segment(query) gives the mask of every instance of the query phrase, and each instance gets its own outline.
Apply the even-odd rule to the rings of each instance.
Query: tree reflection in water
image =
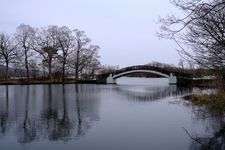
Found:
[[[188,104],[189,108],[191,106],[193,112],[197,118],[194,119],[199,120],[201,120],[205,122],[206,126],[206,132],[205,130],[206,135],[198,135],[196,136],[190,135],[192,139],[192,143],[190,147],[190,150],[225,150],[225,120],[224,114],[219,114],[210,110],[206,107],[192,106]],[[210,136],[207,135],[211,134],[210,135]]]
[[[159,100],[160,104],[163,98],[170,96],[179,96],[193,91],[191,89],[167,87],[159,89],[153,89],[149,87],[145,87],[142,89],[131,86],[118,86],[114,85],[110,86],[101,86],[95,87],[96,85],[32,85],[28,86],[0,86],[0,139],[4,142],[7,137],[14,136],[11,140],[15,141],[15,137],[18,143],[27,144],[36,141],[60,141],[66,142],[74,139],[78,140],[86,134],[89,128],[93,126],[93,123],[99,120],[99,106],[101,97],[108,99],[109,93],[119,97],[119,101],[124,99],[130,102],[137,102],[150,103],[155,100]],[[191,136],[197,137],[198,142],[192,140],[189,149],[225,149],[225,126],[224,115],[216,116],[214,113],[202,108],[198,109],[193,107],[193,113],[197,121],[202,120],[202,122],[198,124],[205,129],[205,135],[201,135],[190,132]],[[112,96],[112,99],[103,102],[113,102],[111,104],[117,103]],[[184,141],[189,139],[184,134]],[[166,99],[163,104],[167,105]],[[195,118],[190,118],[192,122]],[[109,120],[114,119],[116,118],[109,118]],[[114,108],[118,108],[116,104]],[[130,110],[130,107],[126,108]],[[105,110],[108,109],[104,107]]]
[[[29,114],[30,111],[33,111],[29,109],[30,90],[29,85],[26,86],[25,97],[24,112],[21,114],[23,114],[18,121],[17,132],[18,138],[18,142],[23,143],[27,143],[32,141],[36,139],[37,136],[36,131],[35,124],[35,120],[33,120]]]
[[[192,150],[200,150],[198,149],[204,150],[209,149],[209,150],[213,149],[220,150],[225,150],[225,127],[224,114],[218,115],[218,113],[213,112],[209,110],[204,107],[193,106],[194,105],[187,104],[188,107],[192,106],[192,111],[195,114],[196,118],[194,119],[204,121],[204,124],[207,124],[206,129],[205,131],[206,135],[212,134],[213,135],[209,137],[204,135],[202,137],[198,135],[197,136],[189,135],[190,133],[187,134],[187,136],[191,136],[190,138],[192,141],[191,145],[189,149]],[[180,96],[188,93],[192,93],[194,89],[190,88],[185,88],[173,86],[163,87],[152,87],[144,88],[141,92],[130,89],[126,86],[118,86],[114,88],[116,92],[127,97],[126,99],[132,100],[133,101],[144,102],[148,102],[152,101],[161,100],[164,98],[171,96]],[[203,88],[199,91],[204,90]]]
[[[8,126],[9,118],[8,119],[9,115],[9,92],[8,85],[6,85],[5,88],[5,95],[1,95],[2,102],[1,100],[0,103],[0,132],[1,136],[4,136],[6,133],[8,129],[7,130]]]
[[[53,141],[61,140],[62,141],[68,141],[72,139],[78,139],[87,132],[87,129],[91,127],[94,122],[99,120],[98,108],[99,104],[98,97],[87,94],[94,92],[94,88],[88,88],[83,85],[68,85],[36,85],[30,86],[26,85],[28,86],[15,87],[8,90],[9,86],[5,86],[5,94],[1,95],[0,108],[0,137],[6,136],[10,133],[15,134],[19,143],[27,143],[38,140],[43,139],[47,139]],[[86,94],[82,93],[81,94],[82,90],[86,90]]]
[[[72,124],[69,117],[68,118],[67,109],[65,88],[63,84],[61,91],[57,92],[62,94],[60,95],[56,95],[59,99],[55,102],[55,100],[53,100],[52,91],[52,85],[48,85],[47,90],[48,91],[46,94],[47,96],[44,101],[45,101],[48,103],[44,106],[47,106],[43,114],[42,115],[42,122],[44,122],[40,125],[46,125],[42,128],[47,131],[43,131],[43,133],[47,133],[47,135],[44,135],[50,140],[65,140],[63,141],[69,140],[67,139],[71,137],[70,132],[72,129]],[[58,109],[60,108],[57,106],[57,103],[62,105],[62,108]],[[61,102],[59,101],[58,100],[61,100]]]

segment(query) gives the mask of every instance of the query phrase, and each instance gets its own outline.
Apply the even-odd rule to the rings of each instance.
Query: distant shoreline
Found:
[[[15,79],[3,80],[5,79],[0,80],[0,85],[27,85],[44,84],[106,84],[106,81],[104,80],[88,80],[82,79],[84,80],[66,79],[63,83],[62,79],[52,79],[52,80],[44,78],[39,78],[41,79],[30,79],[30,82],[27,81],[27,79]],[[213,88],[217,88],[217,84],[213,84],[218,82],[219,81],[212,79],[214,80],[210,79],[212,80],[195,80],[191,81],[181,84],[177,84],[177,86],[184,87],[198,87]]]
[[[10,80],[0,80],[0,85],[28,85],[45,84],[104,84],[96,80],[80,80],[70,79],[66,79],[64,83],[62,80],[60,80],[52,79],[54,80],[44,79],[45,80],[41,79],[31,79],[29,83],[26,79],[14,79]]]

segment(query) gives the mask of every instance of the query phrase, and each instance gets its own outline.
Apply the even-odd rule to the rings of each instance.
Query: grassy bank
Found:
[[[0,80],[0,85],[17,85],[32,84],[62,84],[63,82],[62,80],[58,80],[54,79],[53,80],[45,79],[31,79],[29,83],[26,79],[13,79],[11,80]],[[66,79],[64,83],[67,84],[72,84],[77,83],[77,81],[73,79]]]
[[[225,93],[221,92],[220,93],[214,94],[192,94],[184,96],[183,99],[187,101],[192,102],[190,103],[196,106],[203,107],[208,110],[218,114],[224,114],[225,110]]]

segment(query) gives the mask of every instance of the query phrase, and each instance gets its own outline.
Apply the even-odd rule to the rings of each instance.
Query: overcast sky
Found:
[[[176,51],[177,45],[172,41],[164,40],[160,40],[156,37],[156,33],[159,27],[156,23],[159,16],[165,16],[175,11],[173,6],[169,2],[169,0],[155,0],[157,1],[149,0],[0,0],[1,9],[0,10],[0,32],[4,31],[12,34],[21,23],[28,24],[34,27],[41,27],[50,25],[67,26],[72,29],[79,29],[85,31],[88,36],[92,39],[92,43],[101,46],[99,53],[101,57],[100,61],[104,65],[118,65],[122,67],[145,64],[153,61],[157,61],[177,65],[180,58]]]

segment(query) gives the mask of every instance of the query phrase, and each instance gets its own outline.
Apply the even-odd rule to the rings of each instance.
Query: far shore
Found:
[[[63,81],[62,79],[51,79],[51,80],[47,78],[38,78],[34,79],[32,78],[28,83],[28,80],[24,78],[25,79],[10,79],[6,80],[4,79],[0,79],[0,85],[24,85],[41,84],[106,84],[106,81],[103,79],[99,80],[83,79],[76,80],[71,78],[68,79],[68,78]],[[208,88],[217,88],[217,84],[213,84],[219,82],[216,80],[196,80],[194,81],[189,82],[182,84],[177,84],[177,86],[182,87],[191,87]]]
[[[98,84],[100,83],[96,80],[81,80],[69,79],[65,79],[64,83],[62,80],[55,79],[49,80],[51,79],[30,79],[29,83],[27,80],[28,79],[11,79],[9,80],[0,80],[0,85],[24,85],[41,84]]]

